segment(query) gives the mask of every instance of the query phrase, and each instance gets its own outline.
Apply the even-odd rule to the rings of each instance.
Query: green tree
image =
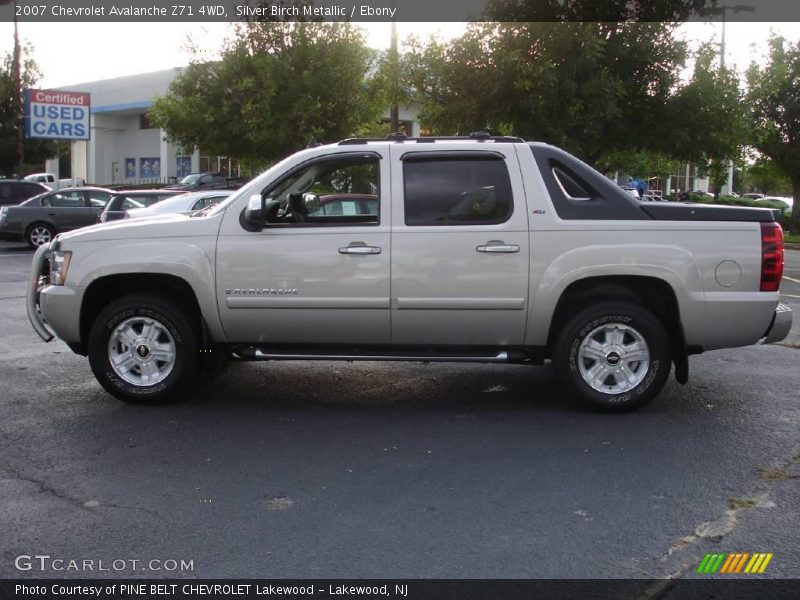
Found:
[[[792,183],[788,176],[767,157],[761,156],[751,164],[746,165],[743,175],[745,191],[757,191],[769,195],[776,195],[783,196],[792,194]]]
[[[507,132],[558,145],[591,162],[611,153],[628,149],[649,148],[658,141],[652,134],[666,117],[665,102],[678,81],[678,68],[685,59],[685,45],[673,36],[674,24],[655,22],[642,23],[624,22],[530,22],[526,23],[483,23],[471,25],[464,35],[448,44],[412,40],[405,64],[407,76],[424,108],[421,118],[441,133],[466,132],[479,129]]]
[[[5,55],[0,73],[0,175],[10,176],[16,172],[17,166],[16,142],[17,138],[17,116],[15,112],[14,94],[19,92],[15,89],[13,70],[13,54],[9,52]],[[48,140],[26,140],[24,144],[25,161],[27,166],[36,169],[40,169],[45,160],[57,155],[58,151],[57,145],[53,142]],[[33,50],[29,44],[21,48],[21,79],[23,89],[33,88],[41,77],[41,72],[32,56]],[[25,173],[16,173],[21,177]]]
[[[686,21],[691,15],[706,16],[713,14],[713,6],[716,0],[605,0],[601,2],[594,0],[490,0],[484,13],[485,20],[526,22],[547,21],[619,22],[624,21]]]
[[[680,161],[696,163],[709,174],[718,188],[726,177],[728,160],[738,158],[740,147],[748,141],[749,133],[748,117],[738,76],[733,70],[719,68],[717,51],[710,43],[701,47],[695,55],[695,64],[691,80],[677,89],[667,100],[667,117],[656,132],[664,152]]]
[[[664,179],[677,171],[680,165],[679,161],[671,158],[662,153],[648,150],[626,150],[604,156],[595,166],[602,171],[608,173],[619,170],[627,174],[643,178],[656,177]]]
[[[366,47],[362,31],[346,23],[308,23],[254,22],[239,25],[236,36],[226,42],[220,61],[213,62],[193,62],[173,80],[168,94],[156,99],[150,113],[153,122],[165,130],[169,139],[186,149],[199,147],[208,153],[235,157],[254,168],[276,160],[307,145],[310,140],[330,141],[353,135],[361,128],[375,121],[385,104],[372,76],[377,69],[377,53]]]
[[[790,226],[793,233],[800,233],[800,157],[800,44],[791,44],[781,37],[771,37],[768,64],[761,66],[753,63],[747,71],[748,93],[747,99],[752,121],[755,148],[770,159],[791,180],[793,196],[795,200],[790,219]]]

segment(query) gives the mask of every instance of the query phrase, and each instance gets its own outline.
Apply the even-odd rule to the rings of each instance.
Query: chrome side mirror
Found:
[[[305,206],[305,214],[311,215],[317,212],[321,209],[321,205],[320,200],[317,194],[311,193],[303,193],[303,202]]]

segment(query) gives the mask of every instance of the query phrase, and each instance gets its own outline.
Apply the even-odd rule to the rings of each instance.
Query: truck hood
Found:
[[[96,241],[148,239],[161,238],[189,237],[217,235],[221,221],[222,213],[215,215],[196,217],[180,214],[155,215],[150,217],[126,219],[93,225],[57,235],[57,239],[63,243],[83,243]]]

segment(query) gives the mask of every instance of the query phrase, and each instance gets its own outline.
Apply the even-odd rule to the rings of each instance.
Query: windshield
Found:
[[[181,180],[181,184],[194,184],[200,179],[201,175],[202,174],[190,174],[185,177]]]

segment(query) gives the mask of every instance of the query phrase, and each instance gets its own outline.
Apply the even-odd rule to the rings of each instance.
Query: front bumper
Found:
[[[764,344],[779,342],[785,339],[788,335],[791,329],[793,317],[793,311],[789,306],[783,303],[779,303],[776,309],[771,323],[765,334],[763,342]]]
[[[45,323],[39,308],[39,295],[42,282],[41,278],[46,258],[50,250],[50,245],[46,244],[39,247],[34,255],[31,271],[31,275],[26,292],[26,308],[29,320],[35,331],[46,342],[50,342],[55,336],[50,332]]]

